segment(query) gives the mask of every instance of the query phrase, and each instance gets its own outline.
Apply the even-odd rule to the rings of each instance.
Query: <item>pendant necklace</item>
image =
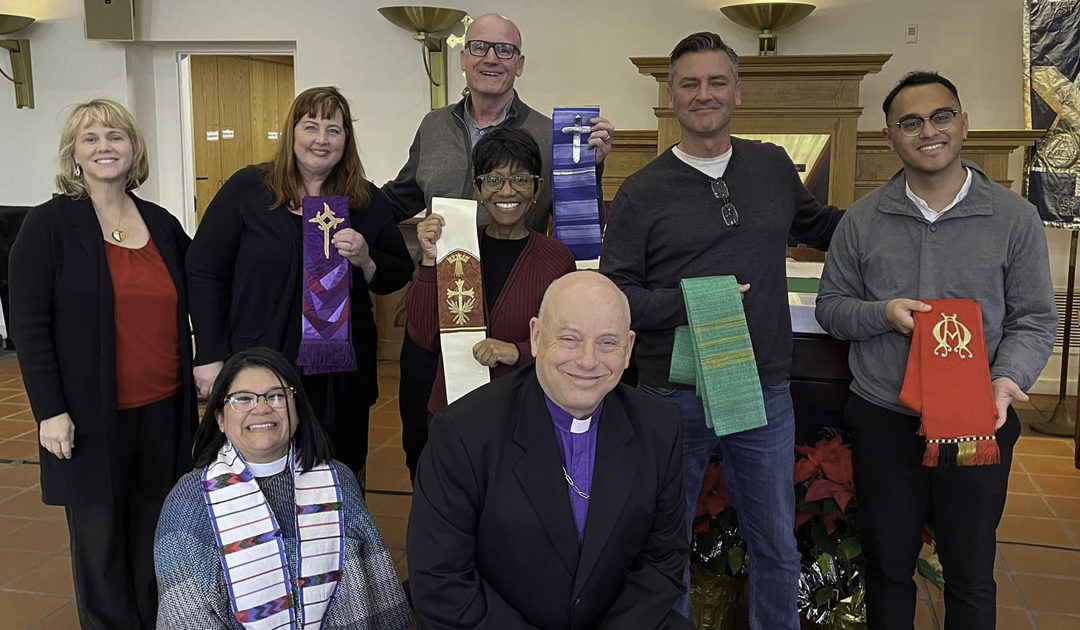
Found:
[[[118,226],[111,232],[111,237],[115,242],[120,243],[123,241],[126,235],[124,231]]]

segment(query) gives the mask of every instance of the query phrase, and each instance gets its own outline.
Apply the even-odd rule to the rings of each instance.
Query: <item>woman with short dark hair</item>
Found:
[[[483,307],[488,336],[473,347],[473,359],[490,368],[492,378],[499,378],[532,361],[529,339],[529,320],[537,314],[546,288],[555,279],[576,269],[573,255],[563,243],[527,228],[525,217],[537,200],[544,185],[540,149],[530,134],[520,129],[499,128],[484,136],[475,146],[472,154],[474,185],[492,218],[491,223],[480,228],[479,241],[485,303]],[[417,225],[417,235],[422,251],[421,266],[406,295],[408,335],[420,346],[428,350],[439,350],[438,306],[435,264],[437,242],[442,234],[443,216],[432,214]],[[428,406],[432,415],[447,407],[445,371],[441,358]]]

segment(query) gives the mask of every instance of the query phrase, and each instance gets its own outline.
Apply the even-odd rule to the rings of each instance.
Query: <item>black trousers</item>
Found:
[[[301,381],[314,411],[327,433],[333,445],[334,457],[350,468],[360,481],[363,490],[369,435],[369,420],[370,406],[367,400],[355,394],[350,388],[352,375],[348,373],[331,373],[307,375],[301,373]]]
[[[406,456],[406,465],[409,471],[410,479],[415,479],[416,465],[429,436],[427,426],[429,414],[427,406],[435,381],[439,357],[437,353],[433,353],[418,346],[406,332],[403,338],[400,360],[400,373],[398,399],[399,403],[399,411],[402,423],[402,447]]]
[[[125,490],[115,497],[113,505],[70,505],[65,507],[71,544],[71,556],[76,602],[82,630],[110,630],[153,629],[156,624],[158,599],[154,568],[153,543],[159,514],[164,500],[176,479],[177,444],[174,429],[181,415],[182,397],[177,396],[140,407],[117,412],[122,432],[118,446],[123,452]]]
[[[852,394],[844,412],[844,423],[852,439],[853,459],[860,531],[867,562],[866,572],[868,628],[875,629],[913,628],[916,602],[916,585],[913,579],[924,523],[929,523],[934,532],[945,581],[946,629],[994,630],[996,611],[996,586],[993,575],[996,550],[996,530],[1004,508],[1013,448],[1021,429],[1016,413],[1010,407],[1006,423],[995,433],[1001,455],[1000,465],[941,468],[928,468],[921,465],[926,440],[917,434],[919,418],[884,409]]]

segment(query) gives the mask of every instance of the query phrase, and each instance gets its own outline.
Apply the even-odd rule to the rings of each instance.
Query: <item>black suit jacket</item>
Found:
[[[34,416],[39,421],[67,412],[76,426],[74,458],[62,461],[39,446],[43,501],[48,504],[110,503],[122,499],[127,466],[121,451],[121,430],[117,422],[114,294],[100,226],[89,198],[74,200],[61,195],[31,210],[24,220],[10,254],[11,333],[18,346],[19,363]],[[183,263],[190,240],[175,217],[164,209],[130,194],[166,266],[178,293],[177,318],[185,406],[178,425],[160,430],[177,432],[176,478],[191,469],[191,443],[196,413],[186,287]]]
[[[682,457],[679,416],[675,407],[621,384],[606,397],[599,423],[590,501],[583,543],[579,546],[555,431],[532,365],[470,393],[432,419],[428,444],[419,461],[407,538],[410,584],[414,604],[424,629],[463,628],[507,629],[528,628],[693,628],[689,621],[670,610],[684,590],[681,580],[688,558],[682,478]]]

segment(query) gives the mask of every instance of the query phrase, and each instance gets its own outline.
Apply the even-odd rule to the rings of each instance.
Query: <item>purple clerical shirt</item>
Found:
[[[585,494],[591,494],[591,484],[594,466],[597,431],[596,427],[602,412],[603,400],[589,419],[575,419],[545,395],[545,401],[554,426],[562,457],[562,461],[567,474],[579,491]],[[569,497],[577,532],[579,545],[582,541],[587,517],[589,500],[583,497],[567,481]]]

